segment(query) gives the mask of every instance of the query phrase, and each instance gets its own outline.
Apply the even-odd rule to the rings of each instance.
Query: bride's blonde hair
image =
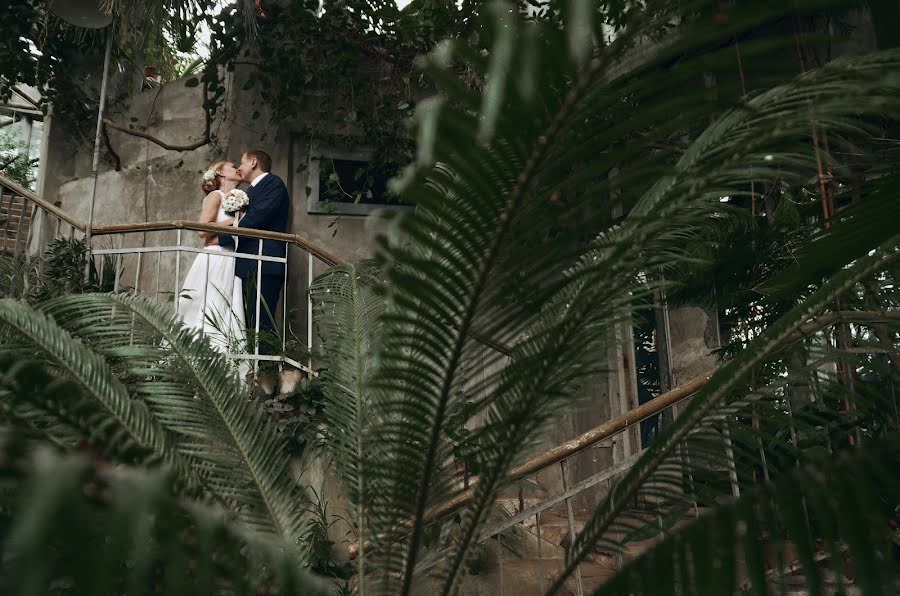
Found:
[[[219,171],[227,161],[225,160],[220,160],[209,165],[201,181],[201,189],[205,192],[209,193],[220,188],[220,176]],[[213,177],[208,177],[207,172],[213,172]]]

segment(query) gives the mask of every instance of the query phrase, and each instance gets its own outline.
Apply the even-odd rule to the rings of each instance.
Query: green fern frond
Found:
[[[372,356],[381,339],[381,300],[375,293],[377,269],[371,262],[332,269],[318,278],[310,289],[317,314],[317,328],[322,337],[326,357],[321,377],[325,395],[325,405],[322,417],[323,443],[332,460],[352,508],[352,519],[358,546],[358,574],[364,577],[366,573],[366,543],[368,539],[368,522],[366,512],[370,502],[369,469],[372,449],[377,449],[377,437],[372,434],[373,403],[378,401],[372,397],[371,380],[377,365]]]
[[[87,439],[96,440],[110,453],[130,460],[154,455],[173,466],[179,479],[188,486],[197,486],[184,457],[175,449],[169,436],[142,403],[132,400],[127,388],[116,376],[104,358],[91,350],[46,315],[16,301],[2,300],[0,304],[0,325],[12,332],[11,341],[0,346],[5,355],[17,354],[21,358],[23,349],[36,355],[49,364],[56,374],[74,384],[79,389],[64,395],[52,394],[54,401],[35,403],[35,407],[53,412],[57,416],[77,425]],[[30,393],[26,392],[8,399],[28,399]]]
[[[195,466],[204,486],[212,495],[234,507],[240,520],[250,529],[279,536],[302,551],[308,546],[304,540],[308,523],[305,518],[307,499],[291,477],[284,439],[266,419],[262,409],[248,399],[247,392],[225,358],[178,321],[171,312],[142,298],[123,295],[81,295],[62,297],[41,306],[99,352],[120,357],[133,376],[136,392],[147,404],[162,426],[172,433],[177,450]]]
[[[845,575],[848,563],[856,569],[853,580],[865,594],[895,594],[897,573],[891,524],[895,520],[900,491],[896,470],[900,463],[900,439],[895,432],[839,459],[813,463],[790,472],[773,483],[762,485],[703,516],[647,552],[594,592],[598,596],[627,593],[637,596],[751,593],[758,596],[784,592],[789,580],[811,594],[826,593],[826,579],[834,592],[849,588],[850,581]]]
[[[274,537],[263,537],[229,521],[223,513],[181,500],[171,492],[171,478],[165,472],[124,468],[96,469],[85,458],[56,456],[34,444],[20,445],[14,438],[4,437],[2,465],[5,484],[16,478],[18,500],[4,538],[0,581],[10,593],[40,596],[64,587],[71,594],[157,593],[184,594],[240,593],[329,594],[323,582],[310,576],[294,548]]]
[[[557,589],[589,551],[598,544],[613,550],[620,547],[621,539],[613,536],[629,533],[647,524],[628,510],[628,505],[643,498],[672,503],[697,502],[697,486],[687,486],[687,477],[721,466],[724,459],[728,464],[732,490],[741,490],[735,478],[749,478],[754,465],[759,459],[757,449],[764,449],[771,433],[791,429],[790,435],[774,442],[777,447],[787,449],[779,463],[769,457],[766,475],[779,473],[800,460],[796,428],[820,432],[829,428],[814,412],[793,413],[792,396],[783,390],[798,386],[793,381],[796,371],[775,374],[771,383],[783,391],[760,391],[750,383],[750,375],[782,354],[800,338],[820,330],[815,325],[815,318],[842,296],[873,276],[892,266],[900,255],[897,235],[871,254],[835,276],[754,340],[734,359],[721,367],[670,428],[647,451],[612,491],[576,539],[566,569],[552,588]],[[876,391],[871,409],[857,409],[848,426],[863,427],[869,435],[877,433],[885,405],[878,405],[884,394]],[[751,432],[740,421],[764,416],[765,396],[770,400],[769,412],[774,415],[772,428]],[[824,385],[829,381],[820,371],[823,361],[819,358],[816,369],[806,371],[813,374],[817,383]],[[835,362],[842,354],[833,349],[823,362]],[[863,405],[866,395],[856,392],[854,402]],[[743,438],[728,431],[733,427],[741,429]],[[801,416],[808,416],[810,422],[801,427]],[[735,453],[730,461],[725,448]]]
[[[407,590],[418,553],[425,509],[436,503],[435,495],[454,491],[450,450],[440,435],[450,413],[472,387],[465,378],[466,363],[481,355],[466,340],[472,328],[517,346],[516,358],[534,365],[527,369],[487,359],[484,369],[501,368],[474,387],[489,392],[476,414],[489,420],[471,439],[483,450],[476,503],[464,516],[463,542],[450,560],[449,592],[504,474],[553,415],[553,405],[573,396],[572,385],[597,369],[587,354],[604,347],[603,334],[630,315],[629,292],[647,291],[633,282],[640,275],[689,261],[684,241],[728,220],[733,210],[719,199],[744,194],[749,183],[776,180],[805,183],[817,167],[809,142],[810,121],[839,137],[865,139],[870,133],[856,116],[862,112],[877,114],[898,104],[897,83],[884,74],[899,65],[900,55],[890,52],[834,62],[731,107],[699,100],[696,89],[673,94],[653,85],[636,101],[637,86],[659,72],[663,82],[684,84],[702,72],[705,58],[723,59],[716,41],[794,9],[767,6],[763,11],[741,13],[730,27],[712,32],[704,25],[691,26],[652,52],[633,44],[643,29],[667,20],[665,9],[651,15],[582,71],[572,65],[551,31],[536,35],[547,57],[537,86],[546,91],[539,106],[517,91],[515,79],[526,66],[514,60],[501,68],[490,60],[503,60],[536,36],[517,33],[530,28],[506,13],[494,28],[502,31],[487,62],[473,58],[466,65],[494,75],[484,103],[461,91],[446,57],[470,57],[473,53],[457,45],[435,53],[426,70],[450,97],[469,109],[454,109],[449,101],[426,104],[419,117],[419,162],[399,186],[418,210],[396,224],[405,243],[387,244],[383,253],[388,279],[384,340],[375,386],[384,396],[380,426],[385,462],[373,462],[382,492],[375,497],[370,518],[387,545],[397,540],[402,546],[384,554],[385,590]],[[718,113],[718,117],[683,150],[657,154],[641,131],[652,128],[660,139],[687,135]],[[617,203],[631,209],[626,218],[592,243],[584,240],[611,226],[610,213]],[[746,48],[750,54],[789,40],[780,38]],[[688,55],[679,68],[663,69],[661,64]],[[631,162],[614,179],[606,174],[626,160]],[[504,117],[494,123],[496,101],[504,104]],[[601,149],[621,143],[623,137],[632,142],[620,151]],[[411,533],[397,532],[397,516]]]
[[[48,403],[59,403],[65,396],[78,391],[77,387],[66,380],[52,377],[46,372],[41,364],[33,361],[25,361],[20,358],[13,360],[6,357],[0,359],[0,411],[8,424],[20,430],[29,429],[35,437],[53,444],[62,449],[71,449],[87,436],[78,426],[77,420],[72,420],[57,409],[44,407]],[[28,401],[19,398],[27,391],[33,395]]]

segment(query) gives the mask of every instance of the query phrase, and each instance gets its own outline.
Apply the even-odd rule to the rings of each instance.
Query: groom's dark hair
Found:
[[[272,159],[270,155],[264,151],[259,149],[252,149],[245,152],[245,156],[252,159],[256,159],[259,169],[265,172],[269,172],[271,169]]]

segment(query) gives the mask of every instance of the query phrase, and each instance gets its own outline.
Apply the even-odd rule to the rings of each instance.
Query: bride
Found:
[[[178,312],[185,326],[196,329],[208,338],[213,347],[223,353],[241,353],[245,351],[245,327],[243,293],[240,279],[235,277],[235,259],[231,250],[218,245],[218,234],[200,231],[198,235],[203,239],[205,252],[198,254],[185,279],[178,301]],[[203,201],[199,222],[233,226],[236,219],[224,211],[222,204],[227,192],[237,187],[243,181],[237,169],[230,161],[219,161],[212,163],[202,177],[201,189],[208,193]]]

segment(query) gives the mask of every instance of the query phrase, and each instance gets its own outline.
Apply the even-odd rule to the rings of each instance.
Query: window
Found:
[[[388,181],[398,173],[398,166],[390,164],[377,163],[372,160],[373,151],[364,149],[349,152],[324,150],[313,147],[310,151],[308,170],[308,213],[365,215],[379,209],[390,208],[405,208],[410,206],[399,202],[399,199],[388,190]]]

